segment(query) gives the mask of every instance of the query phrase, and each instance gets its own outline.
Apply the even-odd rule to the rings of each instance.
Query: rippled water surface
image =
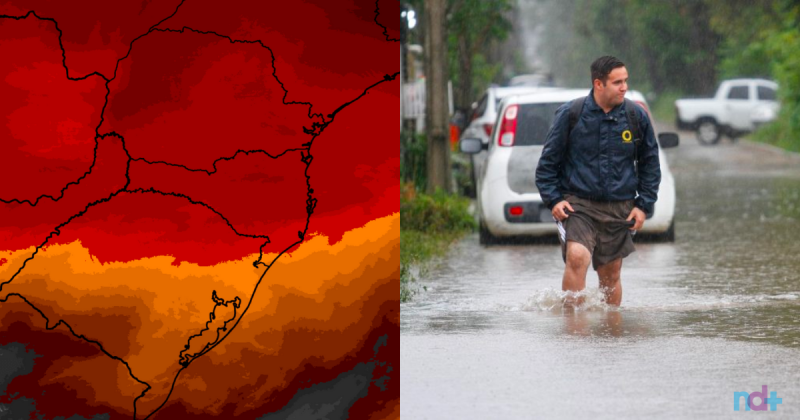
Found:
[[[409,419],[558,418],[727,418],[734,416],[768,415],[774,418],[800,418],[800,159],[745,142],[704,148],[684,133],[680,147],[667,153],[677,186],[676,243],[637,244],[637,252],[624,260],[622,276],[624,295],[621,309],[609,309],[601,302],[594,271],[587,278],[587,306],[578,312],[563,312],[560,305],[563,265],[557,245],[508,245],[485,248],[478,245],[476,234],[460,242],[419,281],[428,291],[421,290],[410,303],[401,305],[402,416]],[[758,392],[764,384],[782,400],[773,413],[737,413],[732,410],[734,391]]]

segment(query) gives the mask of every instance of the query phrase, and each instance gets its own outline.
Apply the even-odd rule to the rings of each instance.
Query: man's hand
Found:
[[[556,220],[561,221],[566,219],[570,216],[566,211],[574,212],[574,210],[570,204],[566,200],[562,200],[554,206],[552,210],[552,214]]]
[[[626,220],[629,221],[635,219],[635,224],[630,230],[637,231],[641,229],[646,218],[645,214],[642,210],[635,206]]]

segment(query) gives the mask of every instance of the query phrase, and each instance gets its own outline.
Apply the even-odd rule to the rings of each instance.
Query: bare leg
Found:
[[[585,282],[586,275],[591,259],[591,252],[583,245],[573,241],[567,241],[567,252],[566,265],[562,283],[562,290],[575,292],[585,290]],[[577,298],[567,297],[564,303],[565,307],[574,307],[583,303],[584,297]]]
[[[619,306],[621,302],[622,294],[622,288],[620,279],[620,275],[622,263],[622,259],[620,258],[597,268],[597,271],[599,279],[599,284],[605,295],[605,301],[608,305]]]

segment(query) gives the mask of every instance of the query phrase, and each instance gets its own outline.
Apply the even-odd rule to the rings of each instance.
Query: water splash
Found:
[[[545,289],[534,291],[533,295],[527,298],[521,306],[514,308],[510,310],[523,311],[560,311],[565,310],[563,303],[566,298],[574,299],[583,297],[584,301],[581,305],[575,308],[571,308],[568,310],[581,311],[605,311],[609,309],[609,305],[604,302],[604,295],[602,289],[596,288],[587,288],[579,292],[563,291],[551,288],[545,288]]]

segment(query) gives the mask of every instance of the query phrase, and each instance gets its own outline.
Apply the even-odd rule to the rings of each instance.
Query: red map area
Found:
[[[380,6],[382,24],[389,27],[392,38],[399,38],[399,3],[395,1],[372,2],[368,1],[337,2],[327,1],[305,2],[262,2],[243,0],[232,0],[223,7],[211,0],[201,0],[185,3],[175,16],[158,27],[179,30],[186,26],[198,30],[224,34],[235,40],[250,41],[259,40],[275,51],[275,67],[279,69],[277,76],[290,90],[287,101],[313,102],[313,113],[321,113],[328,121],[330,114],[343,105],[359,96],[368,85],[364,81],[381,79],[387,73],[392,74],[399,70],[399,45],[386,40],[382,27],[376,23],[376,6]],[[396,63],[394,68],[383,67],[380,63]]]
[[[273,155],[278,155],[289,149],[301,148],[314,137],[304,132],[303,128],[313,131],[314,123],[321,124],[322,118],[309,118],[309,104],[283,104],[286,92],[274,74],[271,51],[257,43],[232,43],[223,37],[186,30],[182,33],[155,31],[135,43],[129,57],[121,62],[116,79],[108,85],[111,92],[101,133],[115,132],[127,139],[132,157],[183,165],[189,168],[213,170],[213,162],[220,157],[231,157],[239,150],[263,150]]]
[[[266,3],[244,1],[222,4],[204,1],[108,3],[29,2],[16,0],[0,4],[0,105],[4,117],[0,132],[0,250],[8,254],[0,263],[0,346],[24,341],[39,355],[32,375],[14,378],[0,402],[8,404],[13,398],[31,398],[44,418],[109,413],[114,418],[219,416],[187,398],[168,401],[185,363],[146,378],[143,351],[151,337],[130,346],[123,341],[139,332],[134,305],[125,302],[96,317],[71,272],[52,270],[52,278],[77,290],[62,303],[46,293],[31,296],[24,285],[48,280],[24,275],[38,264],[53,264],[48,250],[77,243],[89,252],[92,264],[128,263],[167,256],[179,267],[184,263],[211,268],[244,260],[264,273],[281,253],[297,251],[314,236],[325,235],[332,246],[347,233],[399,210],[398,106],[398,3],[394,1],[312,2]],[[295,356],[309,350],[299,343],[283,370],[293,372],[269,399],[227,412],[226,418],[248,418],[290,406],[297,390],[334,379],[363,363],[377,363],[376,341],[389,337],[389,350],[382,350],[380,359],[394,364],[394,373],[384,367],[373,372],[394,380],[388,391],[373,384],[351,407],[351,418],[389,418],[399,400],[399,327],[393,315],[396,300],[385,301],[389,288],[385,284],[366,294],[365,310],[343,313],[362,336],[324,364],[316,352],[297,362]],[[198,330],[203,320],[191,320],[186,329],[161,340],[170,361],[180,353],[182,342],[211,349],[231,333],[229,323],[206,324],[207,335]],[[98,359],[97,365],[123,373],[127,386],[110,377],[87,375],[74,390],[51,375],[65,356]],[[204,351],[187,358],[207,382],[224,373],[201,357]],[[92,400],[74,397],[106,382],[121,387],[118,394]],[[259,389],[255,379],[214,398],[236,405],[239,396]],[[238,361],[249,377],[272,376],[259,368],[257,352]],[[253,296],[227,290],[222,301],[240,299],[244,303],[231,320],[238,323]],[[293,341],[313,347],[320,334],[299,328]],[[210,288],[203,295],[201,314],[216,310]],[[87,303],[80,313],[65,309],[70,301]],[[333,327],[326,339],[335,344],[341,327]],[[261,280],[256,276],[243,280],[248,286]],[[42,388],[56,400],[41,398]]]
[[[4,117],[0,129],[0,154],[5,162],[14,162],[14,165],[0,164],[0,198],[17,198],[21,200],[34,200],[41,195],[60,196],[66,180],[76,180],[87,171],[92,163],[96,128],[100,122],[105,92],[105,81],[96,75],[83,80],[68,80],[58,42],[58,34],[53,23],[30,18],[24,20],[0,19],[0,81],[0,111]]]

